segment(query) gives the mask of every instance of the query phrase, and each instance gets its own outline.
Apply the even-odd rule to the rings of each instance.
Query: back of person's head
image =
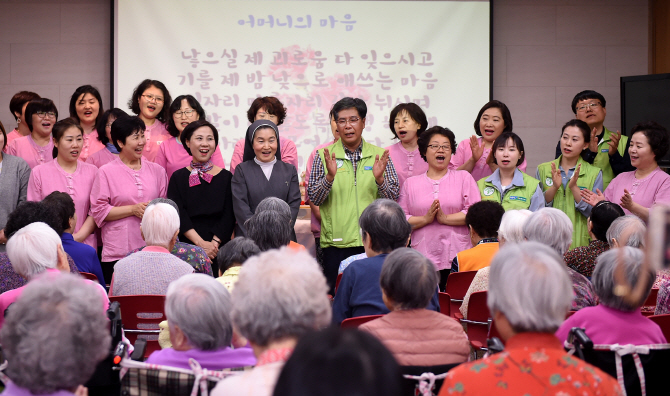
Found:
[[[501,245],[505,243],[519,243],[524,241],[523,227],[527,219],[532,213],[531,211],[524,209],[519,210],[510,210],[506,211],[501,220],[498,231],[498,235]]]
[[[108,321],[104,313],[104,302],[95,285],[71,274],[60,274],[56,275],[43,275],[28,283],[18,300],[10,307],[0,334],[3,344],[3,351],[10,362],[6,373],[16,385],[27,389],[34,394],[50,394],[60,390],[71,392],[90,378],[99,362],[108,354],[111,346],[111,338]]]
[[[253,240],[261,251],[266,251],[272,249],[277,249],[290,243],[291,239],[291,231],[290,216],[288,219],[283,213],[273,210],[263,210],[254,214],[244,223],[247,230],[247,236]]]
[[[252,239],[244,237],[236,237],[219,249],[217,256],[217,260],[219,271],[223,274],[226,270],[235,265],[242,265],[247,259],[260,253],[261,251],[254,241]]]
[[[295,252],[285,247],[278,250],[270,250],[248,259],[242,267],[232,295],[233,306],[232,319],[239,332],[252,343],[259,346],[266,346],[274,341],[289,338],[298,338],[309,331],[325,327],[330,324],[332,313],[329,299],[327,295],[328,287],[320,267],[312,257],[305,252]]]
[[[611,225],[616,219],[625,215],[623,209],[617,204],[607,201],[601,201],[592,208],[589,220],[592,226],[591,231],[597,239],[603,242],[608,242],[606,234]]]
[[[498,202],[485,200],[486,201],[480,201],[470,206],[466,215],[465,220],[466,226],[471,227],[477,234],[480,238],[493,238],[498,236],[498,231],[502,218],[505,213],[505,209]]]
[[[380,275],[380,286],[387,300],[397,309],[405,310],[426,308],[430,300],[435,293],[439,279],[434,264],[417,251],[409,248],[400,248],[395,250],[385,258]]]
[[[641,307],[650,293],[656,278],[656,272],[648,268],[643,268],[644,254],[641,249],[628,246],[611,249],[598,256],[596,266],[593,273],[592,280],[594,290],[602,305],[625,312],[631,312]],[[623,275],[623,279],[632,290],[641,280],[644,284],[643,294],[637,303],[629,300],[621,296],[616,294],[617,278],[618,273]]]
[[[14,233],[20,229],[32,223],[39,222],[47,224],[56,232],[58,236],[62,235],[64,229],[58,213],[53,207],[44,204],[40,202],[30,201],[25,201],[17,206],[15,210],[8,217],[4,230],[6,238],[11,238]]]
[[[52,209],[59,214],[58,219],[61,223],[61,227],[65,230],[70,228],[70,219],[74,216],[76,211],[74,202],[69,194],[58,191],[54,191],[48,195],[43,199],[42,204]]]
[[[165,311],[171,334],[175,333],[174,329],[179,328],[183,333],[189,345],[200,350],[213,351],[229,346],[232,339],[232,322],[230,316],[232,306],[230,294],[224,286],[211,276],[204,274],[188,274],[170,283],[166,294]]]
[[[140,226],[143,237],[148,246],[157,246],[168,247],[175,236],[179,229],[180,221],[177,211],[171,206],[165,203],[160,203],[146,207]]]
[[[401,392],[401,372],[395,359],[385,346],[375,337],[365,332],[351,329],[345,330],[335,327],[331,327],[324,330],[307,334],[300,340],[291,356],[284,366],[275,386],[273,396],[298,396],[309,395],[332,396],[399,396]]]
[[[526,240],[531,241],[539,242],[548,246],[555,250],[561,257],[567,252],[572,241],[573,226],[568,216],[563,212],[555,208],[546,207],[537,211],[530,215],[523,227],[524,236]]]
[[[275,197],[266,197],[258,204],[254,212],[257,213],[268,210],[272,210],[278,212],[287,217],[289,222],[291,219],[291,209],[287,202],[279,198]]]
[[[506,244],[500,249],[491,262],[487,303],[492,314],[498,312],[503,314],[515,332],[555,332],[563,321],[573,299],[573,290],[569,275],[561,257],[552,249],[544,244],[533,242],[524,242],[517,244]]]
[[[60,238],[53,229],[44,223],[36,222],[28,225],[15,232],[11,238],[7,241],[7,254],[10,261],[15,272],[25,278],[30,279],[36,275],[46,271],[46,269],[52,269],[57,267],[59,250],[62,250],[62,243]]]
[[[147,208],[151,206],[159,203],[163,203],[167,204],[171,206],[179,213],[179,209],[176,203],[172,200],[168,198],[163,198],[159,197],[152,200],[147,204]]]
[[[611,247],[618,247],[629,246],[637,248],[642,248],[644,245],[645,236],[647,229],[643,221],[638,217],[634,215],[625,215],[620,217],[619,217],[612,222],[606,233],[606,239],[610,246]]]
[[[377,199],[365,208],[359,219],[359,224],[363,238],[368,238],[372,249],[376,252],[383,253],[389,253],[398,248],[407,246],[408,239],[411,233],[411,226],[406,219],[404,212],[400,206],[394,201],[387,199]]]

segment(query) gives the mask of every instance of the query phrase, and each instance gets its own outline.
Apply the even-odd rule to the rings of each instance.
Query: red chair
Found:
[[[462,272],[450,273],[447,279],[445,290],[451,297],[450,302],[450,316],[455,317],[455,313],[459,312],[459,309],[463,302],[463,299],[471,283],[477,272],[478,271],[466,271]]]
[[[462,315],[458,314],[461,323],[467,324],[467,333],[471,346],[476,350],[487,350],[487,340],[489,336],[489,332],[491,320],[491,316],[487,304],[487,291],[471,293],[467,313],[467,319],[462,318]]]
[[[654,322],[659,325],[666,339],[666,340],[670,340],[670,314],[665,314],[661,315],[657,315],[649,316],[648,318]]]
[[[99,283],[99,281],[96,275],[91,273],[83,272],[78,273],[84,278],[95,282],[98,283]]]
[[[164,311],[165,296],[159,295],[133,295],[129,296],[109,296],[111,302],[118,301],[121,309],[124,334],[133,345],[138,338],[147,340],[147,345],[144,356],[146,358],[153,352],[161,349],[158,343],[159,323],[166,319]]]
[[[334,296],[336,293],[342,278],[343,273],[339,273],[336,279],[335,289],[334,290]]]
[[[451,300],[451,296],[447,293],[443,292],[439,292],[438,297],[438,299],[440,307],[440,312],[448,316],[451,316],[450,311]]]
[[[344,329],[345,328],[357,328],[361,325],[370,321],[378,318],[384,315],[368,315],[366,316],[362,316],[358,317],[348,318],[342,321],[340,327]]]
[[[649,317],[654,315],[654,311],[657,304],[657,300],[659,288],[652,288],[650,293],[642,306],[646,308],[641,312],[643,316]]]

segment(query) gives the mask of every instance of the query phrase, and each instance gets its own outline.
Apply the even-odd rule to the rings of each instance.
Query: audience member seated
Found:
[[[74,202],[68,194],[63,192],[55,191],[44,197],[43,204],[53,208],[59,214],[58,218],[62,223],[62,227],[64,231],[61,236],[61,240],[64,251],[73,258],[78,267],[79,271],[94,274],[103,288],[105,284],[100,262],[98,258],[97,251],[92,247],[84,243],[78,242],[74,239],[73,234],[77,221]]]
[[[243,237],[237,237],[224,245],[219,251],[217,257],[219,272],[217,280],[226,287],[229,292],[232,292],[235,284],[237,282],[240,270],[243,264],[247,259],[260,253],[260,250],[252,239]]]
[[[571,304],[571,282],[560,254],[546,245],[534,242],[524,242],[517,244],[508,244],[501,248],[491,263],[490,284],[487,302],[496,327],[501,337],[506,343],[504,351],[474,362],[463,364],[449,371],[438,396],[503,394],[526,395],[577,395],[617,395],[621,393],[617,380],[593,366],[567,354],[559,341],[553,334],[562,322]]]
[[[344,271],[349,265],[355,261],[363,259],[368,257],[367,256],[365,252],[363,253],[357,254],[350,256],[347,258],[341,261],[338,270],[338,275],[344,272]]]
[[[470,347],[468,339],[461,325],[450,317],[425,308],[433,296],[439,279],[433,264],[418,251],[407,248],[400,248],[389,254],[382,267],[379,283],[381,287],[383,301],[391,313],[363,325],[360,328],[373,334],[391,351],[399,364],[405,366],[431,366],[465,362],[468,358]]]
[[[568,250],[572,240],[573,227],[567,215],[558,209],[547,207],[533,213],[525,223],[523,229],[525,240],[539,242],[551,248],[563,257]],[[586,277],[571,269],[567,268],[572,281],[574,298],[572,303],[571,310],[575,311],[588,306],[593,306],[597,304],[597,297],[591,283]]]
[[[253,240],[262,252],[273,249],[278,249],[286,245],[293,250],[289,245],[291,241],[291,233],[290,218],[286,217],[284,213],[271,210],[265,210],[254,214],[246,221],[245,225],[247,237]]]
[[[3,352],[9,363],[4,373],[12,380],[6,384],[3,395],[27,396],[32,395],[57,396],[88,395],[87,389],[82,386],[92,375],[98,363],[108,355],[111,343],[108,320],[99,306],[104,300],[98,291],[99,287],[91,282],[84,282],[74,275],[65,274],[54,277],[43,276],[30,282],[7,316],[5,324],[0,333],[0,337],[3,341]],[[52,230],[53,239],[58,239]]]
[[[288,246],[293,249],[300,250],[304,250],[304,246],[301,245],[296,242],[297,240],[294,227],[296,222],[292,220],[291,208],[288,203],[281,199],[276,197],[271,196],[265,198],[260,202],[256,208],[255,213],[267,210],[273,210],[281,213],[285,216],[289,218],[290,222],[291,232],[291,241]]]
[[[156,351],[147,359],[147,363],[190,369],[189,360],[194,359],[205,369],[214,370],[250,366],[257,363],[251,348],[230,349],[233,333],[230,315],[232,308],[230,293],[212,277],[202,274],[189,274],[181,277],[170,284],[166,293],[165,312],[169,326],[172,347]]]
[[[184,275],[195,272],[193,268],[185,262],[173,256],[170,252],[175,243],[179,229],[179,216],[174,208],[164,203],[159,203],[146,208],[141,222],[141,234],[147,245],[145,249],[122,259],[116,263],[109,294],[113,296],[134,295],[165,295],[169,284]]]
[[[333,308],[333,323],[339,325],[344,319],[352,317],[389,313],[390,311],[384,303],[381,290],[379,286],[379,281],[384,261],[390,252],[399,248],[406,247],[411,233],[411,227],[401,207],[394,201],[387,199],[376,199],[363,212],[359,220],[363,244],[368,258],[353,262],[343,274],[340,284],[334,299]],[[439,311],[438,290],[436,285],[433,296],[428,305],[429,310]]]
[[[467,271],[475,271],[488,266],[499,247],[498,238],[498,229],[505,210],[499,203],[492,201],[481,201],[473,204],[470,208],[475,210],[469,210],[465,217],[466,226],[468,227],[470,241],[473,247],[459,252],[453,260],[451,267],[451,272]]]
[[[500,248],[506,243],[519,243],[524,241],[523,230],[523,226],[528,217],[533,213],[530,210],[522,209],[520,210],[510,210],[506,211],[501,220],[498,232],[498,237]],[[467,311],[471,294],[475,292],[488,290],[489,277],[490,271],[490,265],[479,270],[473,279],[463,299],[460,311],[464,318],[467,319]]]
[[[581,310],[565,320],[556,333],[557,337],[562,341],[566,341],[571,328],[575,327],[584,328],[587,334],[594,344],[628,344],[641,345],[666,343],[666,339],[658,325],[642,315],[640,309],[650,292],[654,279],[654,271],[643,268],[644,254],[640,249],[630,247],[622,247],[605,252],[598,257],[597,263],[592,279],[594,287],[600,301],[600,305]],[[618,275],[614,272],[618,272],[624,277],[624,281],[634,289],[639,281],[644,283],[644,293],[637,302],[630,301],[626,296],[616,295],[622,281],[617,281]]]
[[[647,231],[645,223],[638,217],[634,215],[625,215],[614,220],[606,232],[606,238],[610,248],[629,246],[637,248],[643,248],[646,232]]]
[[[307,335],[298,343],[293,354],[284,367],[278,379],[273,396],[295,396],[312,395],[329,396],[352,395],[381,396],[401,396],[401,373],[398,365],[384,345],[367,333],[355,330],[343,330],[333,327]]]
[[[587,224],[590,241],[588,246],[581,246],[569,251],[564,255],[564,259],[568,267],[591,279],[596,262],[598,256],[609,249],[609,245],[607,239],[606,234],[613,221],[624,215],[623,209],[617,204],[607,201],[601,201],[592,208]]]
[[[211,396],[240,395],[270,396],[283,366],[293,351],[300,337],[307,333],[327,326],[331,319],[331,308],[327,294],[328,288],[325,277],[315,260],[305,252],[294,252],[286,248],[265,252],[251,258],[244,264],[232,295],[232,318],[234,326],[242,336],[248,339],[254,351],[257,361],[255,368],[240,375],[224,379],[212,391]]]

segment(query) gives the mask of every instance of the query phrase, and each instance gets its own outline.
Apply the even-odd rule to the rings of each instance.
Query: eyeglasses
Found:
[[[577,111],[580,112],[584,112],[588,109],[586,108],[591,108],[591,110],[594,110],[598,108],[598,107],[602,105],[598,102],[594,103],[587,103],[577,107]]]
[[[44,118],[46,117],[51,118],[56,118],[56,116],[55,112],[51,111],[49,112],[39,111],[35,113],[38,117],[43,119]]]
[[[435,151],[439,150],[441,148],[444,150],[442,151],[448,152],[451,150],[450,147],[450,145],[443,145],[431,144],[427,146],[427,147]]]
[[[149,94],[143,94],[142,97],[146,98],[147,101],[151,102],[155,100],[157,104],[158,103],[163,103],[164,99],[163,97],[156,96]]]
[[[177,111],[173,114],[178,117],[183,117],[181,116],[185,115],[188,117],[192,115],[195,111],[194,109],[189,109],[187,110],[181,111]]]
[[[342,118],[337,120],[337,124],[340,126],[344,127],[348,123],[352,125],[353,125],[357,124],[360,120],[360,118],[358,117],[352,117],[348,119],[346,119]]]

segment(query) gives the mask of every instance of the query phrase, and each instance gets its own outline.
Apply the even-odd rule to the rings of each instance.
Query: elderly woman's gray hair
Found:
[[[179,209],[176,203],[172,200],[168,198],[163,198],[159,197],[152,200],[148,203],[147,207],[160,203],[164,203],[169,205],[173,207],[179,213]]]
[[[611,249],[598,256],[597,261],[592,277],[592,283],[596,294],[599,298],[602,305],[625,312],[631,312],[641,307],[650,293],[656,277],[656,273],[650,269],[643,270],[644,253],[640,249],[628,246]],[[645,286],[643,295],[638,304],[633,304],[622,297],[615,294],[614,290],[617,284],[615,280],[615,273],[617,269],[619,265],[626,281],[633,288],[639,280],[643,281]]]
[[[430,300],[435,293],[439,279],[433,263],[416,250],[408,248],[399,248],[388,255],[384,261],[380,276],[380,286],[386,297],[391,299],[396,308],[403,309],[417,309],[426,308]]]
[[[394,250],[401,247],[406,247],[412,230],[411,226],[407,220],[404,212],[398,203],[389,199],[377,199],[364,209],[359,219],[359,224],[363,238],[369,238],[372,250],[381,253],[389,253]]]
[[[278,212],[286,217],[290,222],[292,217],[291,213],[291,209],[287,202],[279,198],[275,197],[266,197],[258,204],[254,212],[257,213],[268,210],[272,210]]]
[[[232,322],[230,316],[232,308],[231,298],[226,288],[213,277],[203,274],[188,274],[170,283],[166,295],[165,309],[167,320],[172,332],[175,326],[179,327],[192,347],[202,350],[212,351],[220,349],[230,345],[232,337]]]
[[[108,321],[104,313],[104,301],[95,285],[71,274],[44,274],[31,281],[25,288],[21,296],[9,309],[0,336],[7,359],[10,363],[5,372],[13,382],[35,394],[47,394],[62,390],[73,392],[79,384],[84,384],[92,375],[99,361],[108,355],[111,345]]]
[[[261,251],[266,251],[272,249],[277,249],[290,243],[291,239],[291,232],[292,228],[290,224],[290,219],[287,220],[285,216],[279,212],[272,210],[265,210],[256,213],[245,222],[245,226],[247,229],[247,236],[254,241]]]
[[[62,250],[62,243],[60,238],[56,232],[46,224],[41,222],[36,222],[28,225],[22,228],[13,235],[7,242],[7,254],[10,261],[15,272],[26,279],[30,279],[34,276],[45,271],[47,269],[52,269],[57,267],[59,249]]]
[[[217,260],[219,271],[223,274],[228,269],[234,265],[241,265],[249,258],[260,253],[260,249],[252,239],[238,236],[233,239],[220,248],[217,254]]]
[[[642,248],[644,244],[644,240],[647,229],[645,223],[638,217],[634,215],[625,215],[614,220],[606,232],[606,237],[610,247],[616,247],[629,246],[637,248]]]
[[[534,212],[524,209],[519,210],[510,210],[506,211],[502,218],[498,233],[500,244],[509,243],[519,243],[524,241],[523,227],[527,219]]]
[[[545,207],[531,214],[526,221],[523,227],[523,233],[526,240],[531,241],[539,242],[552,248],[562,257],[568,250],[572,241],[573,226],[568,216],[563,212],[555,208]]]
[[[170,243],[179,229],[180,223],[178,212],[171,205],[164,203],[157,203],[146,208],[141,222],[141,229],[144,239],[148,246],[155,246],[168,247]]]
[[[309,331],[325,327],[330,324],[332,312],[329,300],[327,296],[328,288],[325,277],[315,260],[305,252],[295,252],[285,247],[279,250],[272,250],[248,259],[242,267],[239,277],[232,294],[233,307],[232,318],[235,325],[242,335],[254,344],[264,347],[277,340],[288,338],[299,337]]]
[[[500,249],[493,259],[490,267],[489,284],[487,303],[492,313],[499,312],[504,314],[515,332],[555,332],[564,320],[573,300],[573,289],[569,275],[561,257],[553,250],[544,244],[533,242],[524,242],[517,244],[507,244]]]

